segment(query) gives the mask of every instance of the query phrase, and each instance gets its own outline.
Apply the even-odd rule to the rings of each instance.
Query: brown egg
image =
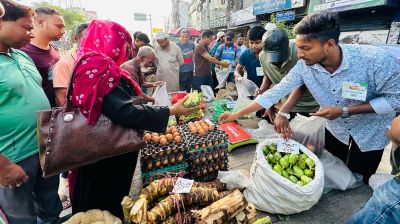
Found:
[[[174,138],[173,137],[172,134],[167,134],[166,137],[167,140],[170,141]]]
[[[154,132],[151,134],[152,137],[160,135],[158,133]]]
[[[204,136],[206,132],[202,129],[201,129],[197,132],[199,132],[199,134],[203,136],[203,134]]]
[[[161,135],[159,136],[161,140],[161,138],[166,138],[166,136],[165,135]]]
[[[171,133],[172,131],[172,134],[176,132],[180,132],[179,131],[177,128],[173,128],[175,129],[172,129]]]
[[[196,127],[192,127],[191,130],[192,135],[193,134],[197,133],[197,128]]]
[[[173,135],[173,137],[180,136],[180,133],[179,132],[175,132]]]
[[[207,133],[209,129],[208,126],[205,126],[204,125],[203,130]]]
[[[199,123],[200,122],[196,121],[195,120],[194,125],[198,125]]]
[[[174,139],[176,143],[180,143],[181,141],[181,136],[176,136]]]
[[[160,144],[163,146],[167,145],[167,143],[168,143],[166,138],[160,138]]]
[[[168,127],[167,127],[166,131],[167,135],[169,133],[171,133],[171,129]]]
[[[144,138],[146,141],[150,141],[152,138],[151,134],[150,133],[146,133],[144,136]]]
[[[158,143],[160,139],[159,136],[153,136],[152,139],[153,143]]]
[[[194,124],[193,122],[188,122],[188,126],[190,126]]]
[[[176,126],[172,126],[170,127],[171,131],[176,128]]]

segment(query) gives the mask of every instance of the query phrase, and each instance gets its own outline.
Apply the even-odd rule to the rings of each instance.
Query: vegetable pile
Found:
[[[184,106],[187,108],[198,106],[200,106],[201,103],[203,98],[203,94],[201,91],[200,93],[196,90],[195,90],[190,93],[189,94],[189,98],[184,102]],[[181,121],[187,122],[194,119],[201,119],[204,115],[204,114],[201,108],[197,108],[199,109],[194,110],[187,115],[181,115],[180,118]]]
[[[283,177],[300,186],[306,185],[313,180],[314,176],[315,166],[315,162],[304,153],[294,154],[278,152],[276,144],[271,144],[264,147],[263,152],[265,158],[274,171]]]

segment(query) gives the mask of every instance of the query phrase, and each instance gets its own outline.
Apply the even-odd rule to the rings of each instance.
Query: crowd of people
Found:
[[[246,77],[258,86],[255,101],[238,112],[222,114],[218,122],[225,123],[233,121],[248,113],[259,111],[260,115],[269,121],[285,139],[291,136],[289,121],[297,115],[327,117],[325,148],[346,163],[352,171],[363,175],[363,181],[367,183],[370,176],[375,173],[382,156],[383,149],[389,142],[389,138],[397,145],[400,141],[399,118],[393,121],[400,108],[400,66],[392,55],[377,47],[339,44],[340,29],[337,14],[324,12],[305,17],[295,28],[296,40],[290,40],[285,30],[274,27],[253,26],[245,36],[235,35],[232,31],[213,33],[209,28],[202,31],[198,43],[194,43],[188,30],[182,30],[179,43],[172,42],[166,33],[157,33],[153,47],[147,35],[139,31],[131,35],[123,26],[111,21],[96,20],[78,25],[73,36],[77,46],[61,58],[58,49],[50,43],[60,39],[65,34],[65,22],[60,12],[50,8],[42,7],[34,9],[10,0],[0,0],[0,48],[1,75],[0,80],[0,214],[5,214],[10,223],[57,223],[63,207],[57,192],[61,176],[43,178],[39,162],[36,132],[36,111],[63,106],[68,99],[87,118],[88,125],[96,123],[102,113],[114,122],[133,129],[161,132],[166,129],[169,116],[187,114],[195,108],[185,108],[183,104],[186,98],[171,107],[155,107],[144,104],[156,101],[150,94],[155,87],[165,85],[168,92],[200,90],[202,85],[207,85],[214,89],[218,83],[216,73],[221,69],[229,69],[228,82],[239,82]],[[123,196],[128,195],[139,152],[134,152],[113,157],[61,174],[62,179],[68,178],[72,211],[76,213],[95,208],[107,210],[119,217],[123,217],[120,203]],[[380,188],[363,209],[351,218],[353,224],[362,219],[379,219],[379,210],[387,215],[389,220],[399,221],[396,208],[389,210],[383,208],[388,204],[400,203],[399,190],[400,178],[395,178]],[[394,168],[398,170],[399,153],[392,153]],[[67,99],[67,88],[73,86],[71,98]],[[141,105],[133,101],[135,97],[141,97]],[[385,135],[387,128],[392,124],[390,131]]]
[[[102,113],[114,122],[129,128],[161,132],[166,129],[169,116],[187,114],[198,107],[185,108],[183,103],[187,98],[170,107],[155,107],[142,104],[136,104],[135,97],[149,98],[143,94],[140,86],[148,84],[140,77],[136,79],[134,75],[140,76],[147,71],[133,69],[131,73],[120,67],[132,57],[132,49],[137,49],[137,61],[131,62],[144,68],[155,60],[154,51],[142,34],[137,34],[137,40],[133,42],[129,32],[122,26],[112,21],[94,20],[89,24],[82,24],[77,27],[75,37],[79,47],[61,59],[59,52],[50,42],[60,39],[65,32],[65,24],[60,12],[49,8],[31,8],[10,0],[1,0],[0,37],[0,61],[1,65],[0,90],[1,119],[0,138],[0,209],[1,219],[5,218],[11,223],[60,223],[59,216],[63,208],[58,194],[59,176],[44,178],[39,164],[38,145],[36,134],[36,112],[56,106],[62,106],[68,99],[87,119],[88,125],[96,123]],[[119,217],[123,216],[120,204],[122,197],[128,194],[137,158],[139,152],[134,152],[113,157],[72,171],[68,174],[70,182],[72,209],[74,213],[96,208],[106,210]],[[70,84],[73,88],[71,98],[67,99],[66,90]]]

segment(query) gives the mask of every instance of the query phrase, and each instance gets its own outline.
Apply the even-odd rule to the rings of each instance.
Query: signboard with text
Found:
[[[320,11],[324,10],[335,11],[344,11],[356,9],[365,8],[382,5],[386,4],[387,0],[310,0],[308,12],[311,13]]]
[[[305,0],[254,0],[253,7],[253,13],[254,15],[258,15],[262,14],[269,13],[286,10],[296,8],[303,7],[305,4]]]
[[[134,20],[137,21],[147,21],[147,17],[146,13],[134,13]]]
[[[209,25],[210,27],[211,28],[220,27],[227,26],[227,17],[221,17],[219,18],[210,20],[209,24],[210,23],[210,25]]]
[[[277,12],[276,15],[276,21],[279,22],[291,21],[295,20],[295,10],[288,10],[290,11]]]

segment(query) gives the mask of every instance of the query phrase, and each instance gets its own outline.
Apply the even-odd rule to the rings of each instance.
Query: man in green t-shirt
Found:
[[[264,34],[263,39],[264,48],[259,55],[260,64],[261,64],[264,75],[263,81],[261,86],[257,93],[260,94],[271,88],[282,80],[296,64],[298,60],[296,46],[294,42],[289,42],[289,39],[285,30],[277,28],[275,28]],[[286,121],[293,119],[297,113],[299,113],[305,116],[309,116],[309,113],[316,112],[319,108],[318,104],[303,84],[291,94],[291,99],[302,97],[296,105],[293,100],[288,100],[289,96],[283,98],[280,103],[265,111],[264,116],[271,122],[282,122],[283,118]]]
[[[25,46],[34,36],[32,32],[34,11],[30,8],[9,0],[0,0],[6,12],[0,21],[0,66],[1,70],[0,83],[0,105],[1,109],[0,120],[0,207],[10,223],[57,223],[62,209],[58,193],[59,176],[44,179],[39,165],[38,148],[36,133],[36,111],[50,108],[49,102],[41,86],[42,79],[31,58],[17,48]],[[0,223],[3,217],[0,216]]]

